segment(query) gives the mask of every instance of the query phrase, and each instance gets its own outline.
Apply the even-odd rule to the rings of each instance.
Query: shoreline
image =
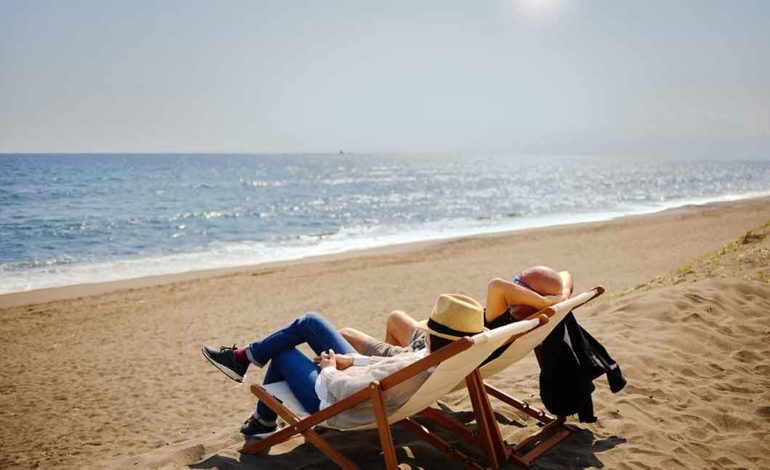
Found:
[[[669,215],[685,214],[699,209],[720,208],[729,208],[737,205],[770,203],[770,195],[763,194],[752,196],[725,196],[726,200],[720,200],[703,203],[694,203],[638,214],[632,214],[595,220],[560,223],[502,231],[496,231],[416,241],[353,249],[339,252],[320,254],[291,259],[264,262],[226,267],[211,268],[106,281],[81,283],[0,294],[0,309],[94,296],[126,290],[132,290],[199,280],[231,276],[242,274],[257,275],[262,272],[302,265],[331,262],[360,257],[403,254],[476,239],[500,239],[542,232],[544,234],[572,229],[579,230],[615,223],[639,221]]]
[[[284,240],[280,242],[246,241],[227,243],[210,250],[169,254],[137,258],[129,258],[31,268],[20,271],[6,271],[0,281],[0,297],[12,294],[42,292],[45,298],[58,299],[62,296],[46,296],[42,291],[59,288],[96,285],[127,281],[138,286],[155,285],[154,281],[143,281],[147,279],[158,279],[161,284],[164,277],[171,276],[187,279],[208,271],[229,271],[350,253],[423,243],[440,242],[469,237],[514,233],[524,231],[615,220],[630,217],[655,214],[685,207],[725,203],[770,197],[770,190],[737,194],[726,194],[721,196],[688,198],[637,205],[629,203],[625,207],[602,211],[569,213],[558,213],[506,218],[494,221],[462,219],[427,223],[419,227],[406,227],[401,232],[394,227],[373,226],[365,236],[355,230],[343,230],[324,236],[309,235],[300,237],[303,241]],[[93,292],[106,292],[96,288]]]

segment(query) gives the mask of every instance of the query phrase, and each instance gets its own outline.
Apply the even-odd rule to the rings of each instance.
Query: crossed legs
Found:
[[[397,310],[390,313],[386,321],[386,335],[385,342],[404,347],[408,347],[414,333],[417,323],[417,321],[403,311]]]
[[[355,350],[361,354],[369,356],[374,355],[391,355],[397,352],[402,348],[408,347],[413,337],[417,321],[404,312],[396,310],[390,313],[387,318],[386,323],[385,343],[359,330],[349,327],[344,327],[338,331],[342,336]],[[388,347],[387,345],[395,346],[399,348]]]
[[[244,348],[234,348],[223,347],[218,350],[204,345],[203,354],[212,364],[232,379],[241,382],[250,364],[259,366],[268,365],[263,384],[269,384],[285,381],[306,410],[311,413],[319,410],[320,400],[315,390],[315,385],[320,369],[313,361],[295,347],[306,343],[318,355],[331,349],[340,354],[352,354],[356,351],[338,332],[330,322],[318,313],[308,312],[259,340],[253,342]],[[246,435],[259,436],[275,431],[276,413],[260,400],[254,414],[242,425],[241,432]]]

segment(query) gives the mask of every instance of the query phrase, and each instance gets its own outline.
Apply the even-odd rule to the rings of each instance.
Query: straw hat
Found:
[[[465,336],[470,336],[480,333],[484,330],[484,318],[482,305],[471,297],[459,294],[442,294],[437,298],[429,319],[418,322],[417,327],[433,335],[451,340],[455,340]]]

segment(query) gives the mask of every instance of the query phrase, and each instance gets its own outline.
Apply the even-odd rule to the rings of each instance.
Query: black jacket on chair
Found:
[[[593,404],[591,395],[595,388],[593,380],[606,373],[612,393],[616,393],[622,389],[626,383],[619,366],[609,355],[603,346],[578,324],[573,314],[569,313],[561,323],[546,337],[541,346],[540,394],[545,407],[552,413],[559,416],[566,416],[577,413],[581,422],[595,422],[597,418],[593,415]]]

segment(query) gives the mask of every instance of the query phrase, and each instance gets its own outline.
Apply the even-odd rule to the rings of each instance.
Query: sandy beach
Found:
[[[770,198],[678,208],[661,213],[608,221],[398,246],[262,266],[0,295],[0,340],[4,345],[0,371],[0,468],[335,468],[321,453],[297,438],[260,456],[240,456],[238,427],[255,406],[247,385],[235,385],[207,363],[199,352],[201,345],[245,344],[310,309],[321,312],[339,326],[352,326],[379,337],[384,335],[384,320],[389,311],[401,308],[419,319],[426,318],[438,293],[461,292],[482,299],[489,278],[510,276],[529,265],[544,264],[573,273],[577,292],[602,284],[609,292],[577,314],[578,321],[604,344],[623,369],[629,384],[620,394],[612,395],[601,377],[593,397],[599,419],[538,460],[534,468],[770,468]],[[452,468],[452,461],[396,426],[394,434],[399,461],[413,468]],[[520,397],[539,403],[537,365],[531,356],[493,379],[492,383]],[[376,433],[329,433],[329,439],[365,468],[381,468]],[[501,409],[499,424],[510,442],[532,431],[530,419]],[[444,401],[464,420],[471,406],[465,392],[455,392]],[[246,382],[261,382],[262,371],[250,370]]]

